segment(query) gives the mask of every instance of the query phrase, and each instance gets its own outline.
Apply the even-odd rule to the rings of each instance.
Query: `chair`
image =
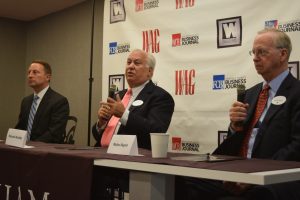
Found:
[[[74,137],[77,124],[77,118],[74,116],[68,116],[67,127],[65,128],[69,131],[66,131],[66,134],[64,138],[64,143],[67,144],[74,144],[75,142]]]

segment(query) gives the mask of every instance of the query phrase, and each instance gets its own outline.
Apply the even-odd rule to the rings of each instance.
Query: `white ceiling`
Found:
[[[0,0],[0,17],[2,17],[19,20],[24,21],[30,21],[49,14],[52,13],[59,11],[77,4],[86,1],[84,0]]]

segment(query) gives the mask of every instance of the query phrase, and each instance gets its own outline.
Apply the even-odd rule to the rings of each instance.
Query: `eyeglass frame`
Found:
[[[249,55],[252,57],[263,57],[269,54],[271,52],[262,48],[260,48],[255,51],[257,52],[254,52],[254,49],[249,51]],[[275,47],[275,49],[287,49],[284,47]]]

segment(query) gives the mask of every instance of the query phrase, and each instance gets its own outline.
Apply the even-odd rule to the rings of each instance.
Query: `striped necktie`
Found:
[[[33,99],[33,100],[30,111],[28,119],[27,130],[28,133],[27,138],[28,142],[30,139],[30,137],[33,123],[34,117],[36,113],[37,107],[37,102],[39,98],[36,94]]]
[[[106,147],[110,145],[109,144],[111,140],[114,133],[115,129],[117,126],[120,118],[113,116],[112,116],[107,125],[102,135],[101,140],[101,145],[102,147]],[[132,94],[132,90],[133,89],[129,88],[124,96],[122,100],[122,102],[125,108],[126,108],[131,98]]]
[[[268,100],[269,94],[270,85],[266,84],[261,92],[260,92],[258,100],[256,106],[255,112],[253,117],[248,127],[245,137],[243,141],[242,147],[240,152],[241,156],[246,158],[247,156],[248,149],[248,145],[252,131],[256,124],[257,124],[260,117],[264,110]]]

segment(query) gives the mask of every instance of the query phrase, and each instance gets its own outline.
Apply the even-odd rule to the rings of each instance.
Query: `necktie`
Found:
[[[247,157],[248,145],[251,134],[253,129],[257,123],[263,112],[265,107],[268,100],[270,86],[267,84],[266,84],[261,92],[260,92],[254,115],[250,123],[246,132],[245,138],[244,138],[240,154],[241,154],[241,156],[246,158]]]
[[[112,116],[109,121],[103,133],[101,140],[101,146],[103,147],[107,147],[109,144],[119,121],[119,118],[114,116]],[[125,108],[126,108],[129,102],[132,95],[132,90],[133,89],[129,88],[124,96],[122,100],[122,102]]]
[[[28,133],[27,138],[28,142],[30,140],[30,136],[32,128],[32,126],[35,114],[36,114],[37,105],[37,101],[39,98],[36,94],[33,99],[33,100],[30,111],[28,119],[27,130]]]

